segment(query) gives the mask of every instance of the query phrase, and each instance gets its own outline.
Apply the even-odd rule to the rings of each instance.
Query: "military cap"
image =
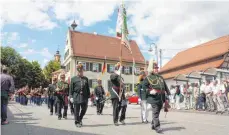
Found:
[[[77,66],[77,71],[79,72],[83,71],[83,65],[80,61]]]

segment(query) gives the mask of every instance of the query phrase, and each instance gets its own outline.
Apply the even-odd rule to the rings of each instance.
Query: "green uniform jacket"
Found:
[[[146,89],[143,89],[143,82],[145,81],[140,81],[142,82],[138,83],[138,95],[141,100],[146,100],[146,96],[147,92],[146,94]]]
[[[57,94],[57,99],[56,97],[57,102],[60,100],[64,101],[64,97],[62,96],[67,95],[68,97],[69,91],[69,86],[67,82],[65,82],[59,81],[57,84],[56,92],[62,92],[66,94],[62,95]],[[58,89],[59,87],[59,91]]]
[[[165,100],[165,94],[156,93],[156,95],[154,95],[150,94],[150,93],[149,89],[153,89],[151,88],[158,90],[164,90],[169,96],[170,94],[170,92],[162,76],[153,73],[149,75],[144,79],[143,84],[143,90],[146,91],[146,95],[147,103],[154,104],[163,104]]]
[[[70,91],[70,93],[69,94],[71,99],[72,97],[75,104],[78,103],[88,102],[88,98],[90,98],[90,90],[89,85],[88,78],[84,76],[83,77],[75,76],[71,78]]]

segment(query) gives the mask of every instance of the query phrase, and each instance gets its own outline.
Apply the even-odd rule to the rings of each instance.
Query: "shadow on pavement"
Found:
[[[187,128],[183,127],[168,127],[166,128],[162,128],[163,130],[163,132],[170,131],[175,131],[173,130],[178,131],[179,131]]]
[[[114,124],[98,124],[94,125],[83,125],[83,127],[103,127],[112,125]]]
[[[13,113],[9,110],[8,111],[8,119],[10,123],[7,125],[2,125],[1,128],[2,129],[1,131],[2,135],[99,135],[97,134],[88,133],[75,131],[70,131],[59,129],[50,128],[46,127],[42,127],[37,124],[39,123],[31,123],[32,121],[30,120],[37,120],[35,119],[29,119],[29,118],[25,120],[23,117],[24,113],[21,113],[22,118],[18,118],[14,117]],[[28,115],[28,113],[25,113],[25,115]],[[16,122],[19,121],[20,121],[20,123]],[[18,113],[17,115],[19,115]]]

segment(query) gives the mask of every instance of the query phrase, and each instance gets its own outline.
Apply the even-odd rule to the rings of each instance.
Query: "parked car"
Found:
[[[138,95],[134,95],[136,94],[133,95],[128,98],[128,102],[129,104],[134,103],[139,104],[138,97],[139,99]]]

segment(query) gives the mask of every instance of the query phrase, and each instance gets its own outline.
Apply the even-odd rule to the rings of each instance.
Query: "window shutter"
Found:
[[[102,64],[99,64],[99,71],[97,72],[101,72],[102,68]]]
[[[90,71],[93,71],[93,63],[90,63]]]
[[[89,71],[89,63],[87,61],[86,66],[86,71]]]
[[[130,91],[132,91],[132,89],[133,85],[131,83],[130,85]]]
[[[110,64],[107,64],[107,72],[110,73]]]
[[[122,74],[124,74],[125,69],[124,65],[122,69]]]
[[[132,67],[129,67],[129,71],[131,75],[132,73]]]
[[[92,88],[92,81],[93,80],[89,79],[89,87]]]

